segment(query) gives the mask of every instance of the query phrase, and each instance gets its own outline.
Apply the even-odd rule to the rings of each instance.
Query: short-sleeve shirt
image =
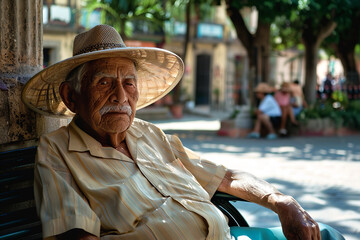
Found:
[[[275,99],[271,94],[267,94],[264,98],[260,103],[259,108],[260,111],[267,115],[271,117],[277,117],[281,116],[281,110],[278,104]]]
[[[41,137],[36,158],[35,173],[35,198],[37,207],[42,223],[44,238],[54,236],[75,228],[79,228],[104,239],[230,239],[229,228],[225,217],[210,201],[211,197],[219,186],[226,172],[225,167],[200,158],[193,152],[185,148],[177,137],[164,134],[159,128],[145,121],[135,119],[131,127],[127,130],[126,140],[132,159],[111,147],[104,147],[97,141],[78,127],[73,120],[68,126]]]

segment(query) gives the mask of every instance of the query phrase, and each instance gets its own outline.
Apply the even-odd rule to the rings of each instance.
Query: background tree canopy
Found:
[[[227,12],[239,39],[247,50],[250,73],[248,80],[250,93],[255,85],[260,82],[268,82],[270,73],[270,54],[275,51],[282,51],[290,48],[300,50],[305,60],[305,84],[304,88],[306,100],[310,103],[314,103],[316,99],[316,85],[317,81],[316,68],[318,61],[318,52],[320,48],[325,49],[329,54],[333,54],[341,60],[347,80],[355,83],[359,83],[359,75],[356,67],[355,54],[356,46],[359,46],[360,36],[360,1],[356,0],[165,0],[161,1],[153,0],[86,0],[87,10],[101,9],[102,22],[116,27],[122,36],[131,36],[131,29],[129,22],[136,20],[148,21],[155,27],[163,27],[164,21],[174,19],[185,22],[187,27],[184,39],[184,49],[182,57],[185,61],[186,52],[190,36],[190,29],[191,21],[202,19],[211,19],[215,5],[225,4]],[[243,13],[245,9],[256,9],[258,16],[256,29],[250,29]]]

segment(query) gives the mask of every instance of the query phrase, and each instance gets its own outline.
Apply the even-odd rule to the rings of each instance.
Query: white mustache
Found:
[[[99,110],[100,115],[103,116],[105,114],[110,112],[125,113],[129,116],[132,114],[132,110],[130,106],[128,105],[107,105],[103,107]]]

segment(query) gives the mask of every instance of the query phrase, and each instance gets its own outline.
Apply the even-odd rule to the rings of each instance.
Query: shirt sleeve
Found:
[[[78,188],[65,163],[62,159],[61,154],[51,143],[47,138],[41,138],[38,148],[35,163],[35,169],[34,192],[36,205],[42,224],[43,234],[43,238],[46,238],[63,233],[72,229],[77,228],[82,229],[97,236],[100,236],[100,220],[90,207],[85,197]]]
[[[225,166],[217,164],[213,162],[202,158],[197,154],[191,150],[183,146],[180,140],[177,136],[173,135],[166,135],[170,143],[172,150],[176,157],[180,159],[180,160],[187,170],[191,172],[200,184],[208,193],[211,198],[214,194],[218,188],[224,177],[227,170]]]
[[[270,103],[269,98],[267,94],[264,99],[261,102],[259,106],[259,110],[264,113],[267,114],[271,108],[271,101]]]
[[[273,117],[276,116],[281,116],[281,110],[278,103],[276,101],[274,97],[270,95],[266,95],[265,97],[260,104],[259,109],[259,110],[265,114]]]

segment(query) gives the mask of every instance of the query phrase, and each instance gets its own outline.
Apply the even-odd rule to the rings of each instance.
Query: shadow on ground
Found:
[[[216,135],[216,131],[197,131],[191,130],[187,131],[169,130],[165,133],[178,135],[185,146],[195,151],[200,152],[206,155],[219,154],[239,156],[249,156],[249,160],[257,161],[263,164],[268,164],[261,161],[267,158],[286,160],[278,164],[285,164],[293,163],[297,166],[304,166],[308,165],[308,171],[314,174],[318,174],[321,169],[316,172],[311,167],[316,163],[323,162],[338,163],[347,162],[357,167],[360,160],[360,136],[334,137],[297,137],[277,139],[272,141],[261,139],[252,140],[241,138],[234,138],[220,137]],[[316,181],[310,181],[292,176],[284,180],[283,176],[278,175],[274,172],[273,177],[266,178],[264,179],[273,184],[281,191],[292,196],[299,201],[302,206],[318,221],[329,225],[341,232],[347,239],[351,240],[360,239],[360,190],[349,189],[337,182],[337,175],[331,176],[325,175],[319,177],[331,177],[332,181],[339,184],[322,184],[328,180],[323,180],[321,185]],[[244,214],[250,225],[262,227],[272,227],[280,225],[276,214],[255,204],[238,202],[234,204]],[[341,175],[350,173],[333,170],[331,172]],[[242,163],[254,164],[245,159]],[[360,174],[354,168],[355,173]],[[353,186],[358,186],[356,182]]]
[[[213,152],[220,153],[227,153],[242,154],[251,152],[255,152],[263,157],[274,156],[279,155],[291,161],[302,160],[333,160],[356,161],[360,161],[360,136],[334,137],[303,137],[281,138],[275,140],[257,139],[235,138],[221,137],[216,135],[216,131],[197,131],[191,130],[187,131],[169,130],[165,133],[178,135],[183,141],[186,140],[187,147],[188,147],[194,150],[209,153]]]
[[[277,185],[286,190],[284,192],[292,196],[299,201],[303,208],[309,211],[312,216],[315,220],[331,226],[348,237],[346,238],[357,239],[360,235],[360,215],[359,211],[360,199],[359,200],[360,193],[357,192],[336,187],[328,188],[315,192],[300,184],[294,183],[273,178],[266,180]],[[251,203],[234,202],[234,206],[249,220],[250,225],[260,227],[273,227],[281,225],[276,214],[269,210]]]

